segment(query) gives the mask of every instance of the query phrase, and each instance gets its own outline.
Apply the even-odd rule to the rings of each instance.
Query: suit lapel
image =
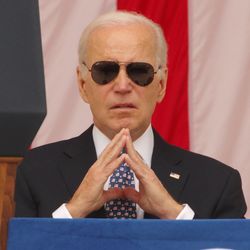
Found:
[[[76,137],[68,147],[64,150],[63,154],[63,158],[59,164],[59,170],[65,183],[70,197],[72,197],[74,193],[79,186],[82,181],[88,170],[93,164],[97,159],[95,148],[93,140],[92,133],[93,126],[92,126],[78,137]],[[87,217],[104,217],[104,209],[99,210],[94,212]]]
[[[154,148],[152,158],[152,162],[151,166],[157,176],[166,189],[176,201],[179,201],[181,193],[188,177],[188,171],[181,166],[182,159],[180,155],[177,148],[168,144],[154,131]],[[145,213],[145,218],[156,218],[153,216]]]

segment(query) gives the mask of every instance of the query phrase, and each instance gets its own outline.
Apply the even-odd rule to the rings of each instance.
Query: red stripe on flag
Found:
[[[170,143],[181,147],[187,149],[189,148],[189,131],[188,108],[188,25],[187,0],[180,1],[172,0],[149,0],[145,1],[141,0],[117,0],[117,8],[121,10],[127,10],[139,12],[161,25],[169,45],[168,58],[168,67],[169,71],[168,76],[167,92],[165,97],[161,104],[158,105],[153,116],[152,122],[157,131]]]

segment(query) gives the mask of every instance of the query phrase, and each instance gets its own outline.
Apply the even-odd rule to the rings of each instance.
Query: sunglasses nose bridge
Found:
[[[115,86],[116,90],[121,91],[126,91],[130,90],[131,86],[131,81],[127,73],[127,64],[125,63],[119,63],[119,71],[115,79]]]
[[[122,71],[126,72],[127,68],[127,63],[123,62],[116,63],[119,65],[119,70],[118,74]]]
[[[129,81],[133,81],[130,76],[128,69],[128,67],[130,64],[131,63],[124,62],[120,62],[118,63],[120,67],[119,69],[119,73],[118,73],[119,75],[121,71],[123,71]]]
[[[124,77],[125,75],[128,79],[129,77],[127,73],[127,63],[124,62],[120,62],[116,64],[120,65],[119,66],[119,71],[118,69],[117,77],[116,78],[120,76],[120,75]]]

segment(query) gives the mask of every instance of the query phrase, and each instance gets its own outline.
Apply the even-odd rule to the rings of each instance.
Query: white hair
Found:
[[[167,43],[164,36],[163,32],[160,26],[151,20],[140,14],[134,12],[122,11],[113,11],[115,12],[110,12],[100,16],[89,24],[83,32],[80,39],[78,51],[79,59],[80,64],[87,59],[85,57],[86,55],[88,39],[91,33],[96,29],[102,27],[108,26],[123,25],[130,24],[139,23],[147,25],[152,28],[155,34],[156,40],[156,49],[157,47],[156,56],[156,60],[158,64],[164,66],[167,62]]]

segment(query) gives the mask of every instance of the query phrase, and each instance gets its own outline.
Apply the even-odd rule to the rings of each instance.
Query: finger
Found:
[[[138,179],[141,181],[145,179],[149,176],[152,177],[149,179],[156,177],[154,173],[145,163],[142,157],[134,148],[131,137],[130,135],[126,138],[127,156],[125,156],[125,160],[127,163],[135,173]]]
[[[126,146],[127,152],[132,159],[133,160],[137,162],[143,161],[143,159],[140,154],[136,151],[133,145],[132,139],[129,133],[126,137]]]
[[[125,138],[124,134],[126,129],[122,129],[115,137],[111,142],[104,150],[98,159],[95,163],[89,170],[87,174],[84,179],[87,181],[89,179],[94,179],[95,181],[99,186],[106,182],[106,181],[108,177],[112,172],[116,168],[121,164],[124,159],[125,158],[119,157],[118,157],[121,151],[121,148],[124,147],[125,142]]]
[[[121,155],[117,158],[108,164],[104,166],[103,167],[99,161],[99,163],[97,162],[89,169],[82,182],[82,184],[86,185],[90,188],[99,189],[99,190],[103,189],[103,186],[104,184],[107,180],[109,176],[113,173],[115,169],[125,161],[125,154]],[[94,186],[93,184],[94,182]]]
[[[139,203],[140,197],[140,193],[138,192],[133,188],[128,187],[128,188],[123,189],[124,197],[127,199],[132,201],[136,203]]]
[[[101,165],[105,166],[116,158],[118,157],[122,150],[122,149],[125,145],[126,139],[126,135],[124,135],[125,131],[125,129],[122,129],[113,139],[104,150],[101,154],[98,160],[102,163]]]
[[[143,184],[144,184],[155,181],[155,178],[157,178],[153,171],[142,161],[136,161],[132,160],[130,156],[127,154],[125,154],[124,160],[130,167],[134,172],[139,181]]]
[[[106,191],[104,191],[103,195],[104,203],[110,201],[110,200],[119,199],[123,199],[125,198],[123,190],[119,188],[112,188]]]
[[[105,183],[108,177],[113,173],[115,169],[119,167],[119,165],[121,165],[125,160],[125,154],[120,155],[118,158],[115,159],[104,167],[103,168],[99,168],[100,174],[104,174],[105,175],[105,179],[104,183]]]
[[[117,144],[121,144],[121,141],[125,140],[124,139],[124,133],[125,129],[123,129],[117,134],[116,134],[109,144],[106,146],[102,153],[100,157],[105,156],[105,155],[111,153],[109,152],[113,151],[114,148],[116,148]]]

